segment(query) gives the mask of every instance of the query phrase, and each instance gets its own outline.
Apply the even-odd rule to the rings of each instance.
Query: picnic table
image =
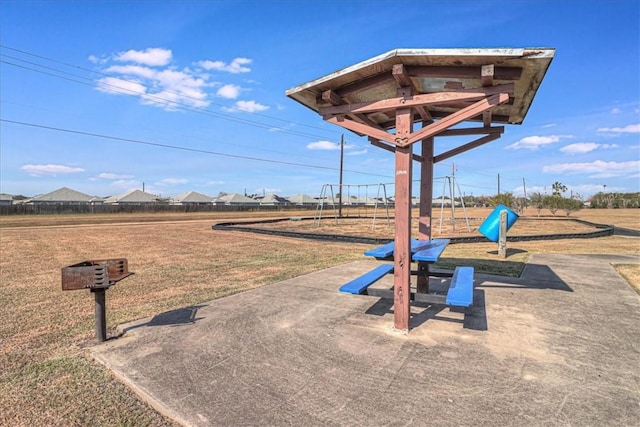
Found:
[[[470,307],[473,303],[473,279],[474,271],[473,267],[463,266],[457,266],[452,274],[443,274],[452,278],[446,295],[412,292],[410,300],[436,304],[459,307]],[[385,263],[358,277],[341,286],[340,291],[346,293],[375,296],[385,298],[393,298],[393,290],[375,288],[371,288],[372,285],[386,275],[394,272],[394,265],[390,263]],[[440,239],[424,240],[412,239],[410,243],[411,261],[433,264],[437,262],[449,243],[450,239]],[[395,242],[388,243],[365,251],[364,255],[380,260],[394,260]]]

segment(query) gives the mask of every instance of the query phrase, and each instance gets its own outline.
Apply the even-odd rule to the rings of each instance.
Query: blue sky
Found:
[[[436,165],[436,177],[455,174],[462,193],[495,195],[500,174],[500,190],[522,194],[524,180],[527,192],[550,190],[555,180],[586,197],[599,191],[640,192],[640,0],[523,1],[140,1],[0,1],[0,192],[33,196],[66,186],[91,195],[106,196],[137,188],[167,197],[191,190],[214,196],[220,192],[275,193],[286,196],[302,193],[318,196],[323,185],[338,183],[340,136],[345,133],[344,184],[372,184],[359,190],[375,193],[379,183],[393,183],[394,155],[368,144],[367,139],[325,122],[318,115],[285,96],[288,89],[396,48],[555,47],[556,55],[522,125],[508,125],[502,138]],[[443,180],[434,181],[434,195],[442,194]]]

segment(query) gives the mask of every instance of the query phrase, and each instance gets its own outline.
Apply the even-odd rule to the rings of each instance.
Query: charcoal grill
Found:
[[[85,261],[62,268],[62,291],[71,290],[87,289],[94,294],[95,304],[95,322],[96,338],[101,342],[106,340],[106,290],[110,287],[116,284],[121,280],[135,273],[129,272],[127,259],[121,258],[116,259],[94,260]]]

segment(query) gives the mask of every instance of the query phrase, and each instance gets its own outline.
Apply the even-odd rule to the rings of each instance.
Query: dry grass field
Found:
[[[114,336],[116,325],[170,310],[193,305],[320,269],[363,258],[362,253],[369,245],[315,241],[228,231],[213,231],[210,226],[215,222],[239,219],[234,214],[150,214],[146,215],[109,215],[0,217],[0,425],[15,426],[66,425],[172,425],[171,421],[164,418],[145,404],[101,366],[88,358],[85,346],[95,343],[93,297],[88,291],[61,291],[60,268],[85,260],[126,257],[134,274],[107,291],[107,321],[110,335]],[[440,267],[446,267],[460,259],[472,262],[481,271],[517,274],[530,253],[639,253],[639,238],[606,237],[587,240],[555,240],[510,243],[508,259],[498,260],[494,243],[455,244],[448,247]],[[571,216],[640,230],[640,212],[627,210],[584,210]],[[535,221],[535,230],[567,232],[567,227],[583,227],[572,222]],[[630,283],[640,285],[640,266],[629,265],[617,267]],[[357,226],[344,224],[330,227],[337,234],[344,234],[350,226],[370,231],[370,219]],[[534,221],[519,221],[511,231],[525,233]],[[491,210],[469,212],[469,217],[482,218]],[[254,214],[242,218],[273,217],[282,213]],[[289,216],[314,215],[310,212],[289,212]],[[379,220],[378,228],[387,230],[384,220]],[[287,221],[299,225],[313,221]]]

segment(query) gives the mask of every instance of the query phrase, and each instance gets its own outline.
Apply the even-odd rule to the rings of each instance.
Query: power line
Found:
[[[113,75],[94,70],[89,69],[52,58],[0,44],[0,48],[2,48],[69,67],[90,73],[105,77],[113,77]],[[268,115],[254,112],[253,115],[277,121],[284,122],[338,134],[338,131],[333,131],[299,122],[297,122]],[[288,129],[246,119],[240,119],[240,121],[268,128],[275,128],[279,131],[291,133],[299,133],[303,135],[322,138],[321,136],[292,131]],[[76,75],[19,58],[3,54],[3,56],[37,66],[94,82],[94,80]],[[244,111],[237,108],[224,105],[209,100],[208,103],[240,112]],[[211,113],[219,117],[234,121],[239,121],[238,119],[226,114],[220,113]],[[200,99],[181,93],[166,91],[168,93],[195,100],[200,101]],[[120,90],[126,90],[136,95],[141,95],[144,93],[136,92],[130,89],[104,84],[105,85],[114,87]],[[156,98],[166,103],[185,105],[176,101],[161,98],[156,96]],[[118,79],[128,83],[135,82],[117,76]],[[202,110],[207,111],[202,108],[187,106],[196,110]],[[135,83],[149,89],[148,85],[143,85],[136,81]],[[153,96],[147,93],[143,94],[147,96]],[[5,62],[10,65],[18,65]],[[30,70],[38,72],[38,70],[32,69]],[[60,76],[53,75],[55,78]]]
[[[101,81],[97,85],[94,79],[74,74],[55,68],[6,54],[0,54],[2,56],[63,75],[56,74],[3,60],[0,60],[1,63],[84,85],[92,87],[105,87],[112,88],[114,92],[125,95],[134,96],[144,96],[156,101],[159,105],[169,105],[177,109],[195,112],[201,114],[239,123],[313,139],[323,139],[327,137],[276,126],[248,119],[211,111],[201,107],[197,107],[149,93],[136,91],[130,88],[114,85]],[[102,76],[107,77],[113,77],[112,75],[70,64],[55,59],[13,48],[0,44],[0,47],[34,57]],[[319,130],[334,133],[338,132],[322,128],[258,113],[252,113],[253,115]],[[133,83],[150,90],[149,86],[136,81],[128,80],[118,76],[118,80],[129,83]],[[200,99],[181,93],[166,91],[168,93],[177,95],[181,97],[200,101]],[[238,111],[243,111],[236,108],[227,106],[208,100],[210,104]],[[368,147],[355,143],[348,143],[362,149],[368,149]]]
[[[173,100],[166,99],[156,95],[136,91],[132,89],[101,82],[98,86],[111,88],[118,93],[125,95],[134,96],[144,95],[148,98],[155,99],[158,104],[172,105],[180,109],[239,123],[245,124],[270,130],[275,129],[280,132],[306,137],[311,139],[324,138],[327,137],[287,129],[238,117],[234,117],[220,113],[213,112],[202,108],[195,107]],[[20,61],[46,69],[54,71],[71,76],[72,78],[29,67],[4,60],[0,60],[1,63],[43,74],[80,84],[92,87],[96,86],[94,80],[37,64],[32,63],[18,59]],[[88,82],[77,80],[78,79],[88,80]],[[125,82],[131,82],[124,79],[119,79]]]
[[[29,123],[0,118],[0,122],[3,122],[32,127],[87,136],[106,139],[145,145],[179,150],[219,156],[277,164],[336,171],[340,169],[339,168],[324,166],[307,164],[269,159],[218,152],[193,148],[133,139],[113,136],[69,129],[55,127],[32,123]],[[390,176],[351,170],[345,170],[352,173],[390,178]]]

